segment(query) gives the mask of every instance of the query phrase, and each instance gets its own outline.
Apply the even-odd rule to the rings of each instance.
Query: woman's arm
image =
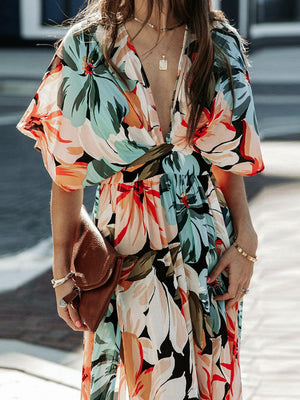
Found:
[[[213,165],[212,170],[214,175],[223,193],[231,214],[235,235],[239,244],[250,254],[255,253],[257,249],[257,236],[252,223],[247,199],[243,177],[223,170]]]
[[[243,177],[223,170],[213,165],[213,173],[223,193],[231,214],[235,234],[237,243],[249,254],[255,256],[257,248],[257,236],[252,224],[243,179]],[[240,289],[249,287],[251,278],[253,273],[253,263],[246,258],[239,254],[235,248],[232,246],[224,252],[218,263],[208,278],[208,282],[214,281],[223,270],[227,268],[229,275],[229,283],[228,292],[221,296],[216,296],[215,300],[228,300],[225,308],[228,308],[241,299],[243,295]]]
[[[52,184],[51,207],[52,235],[53,237],[53,276],[55,280],[62,278],[70,271],[72,248],[75,231],[79,222],[80,211],[83,199],[83,189],[69,192],[66,192],[54,183]],[[85,330],[87,329],[81,322],[78,312],[69,305],[66,307],[61,307],[59,304],[61,298],[72,291],[74,284],[70,279],[62,285],[55,288],[55,292],[57,304],[57,310],[60,317],[64,319],[67,324],[74,330]]]

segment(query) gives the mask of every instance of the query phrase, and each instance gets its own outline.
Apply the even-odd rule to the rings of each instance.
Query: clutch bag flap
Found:
[[[84,206],[82,207],[80,215],[80,223],[77,230],[73,250],[72,264],[71,269],[75,271],[76,274],[73,279],[75,280],[77,286],[83,290],[91,290],[106,284],[110,278],[118,261],[121,257],[109,242],[104,238],[91,219]]]

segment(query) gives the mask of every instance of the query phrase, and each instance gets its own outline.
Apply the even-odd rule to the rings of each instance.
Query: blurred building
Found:
[[[62,36],[67,28],[57,26],[65,20],[76,15],[80,8],[84,6],[85,0],[1,0],[0,5],[0,45],[7,45],[22,43],[50,42]]]
[[[241,33],[251,41],[254,45],[279,43],[286,42],[292,43],[296,41],[300,43],[300,0],[212,0],[214,7],[223,9],[231,21],[239,28]],[[0,5],[0,45],[6,45],[46,41],[50,41],[63,35],[65,29],[56,26],[66,19],[75,15],[80,8],[84,6],[85,0],[1,0]]]
[[[219,2],[229,19],[238,27],[241,34],[249,39],[255,46],[287,43],[288,44],[300,43],[300,0],[221,0]]]

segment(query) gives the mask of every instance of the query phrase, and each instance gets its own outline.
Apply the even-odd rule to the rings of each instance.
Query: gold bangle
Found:
[[[258,261],[258,259],[256,255],[254,257],[250,255],[239,246],[237,242],[234,242],[233,245],[236,249],[242,256],[246,258],[250,261],[254,263],[254,262]]]
[[[66,276],[62,278],[57,280],[53,279],[52,278],[51,282],[53,286],[53,288],[55,288],[63,284],[74,275],[74,272],[72,271],[70,272],[66,275]]]

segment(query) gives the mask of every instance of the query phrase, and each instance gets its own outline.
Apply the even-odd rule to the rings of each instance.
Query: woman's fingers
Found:
[[[78,312],[75,308],[74,309],[70,303],[68,306],[68,308],[71,319],[73,323],[76,327],[78,329],[83,328],[80,330],[85,330],[86,327],[82,322]]]
[[[68,306],[64,306],[66,307],[59,307],[58,310],[58,314],[67,324],[69,326],[74,330],[78,330],[77,329],[71,318],[69,313]]]
[[[64,307],[58,307],[58,313],[59,315],[67,324],[69,326],[74,330],[77,331],[81,331],[88,330],[88,328],[84,325],[81,322],[77,311],[72,308],[71,305],[68,305]],[[78,322],[76,325],[76,320],[80,322],[80,327]],[[76,311],[76,315],[75,312],[72,311]]]
[[[217,300],[224,300],[224,301],[232,299],[236,297],[238,292],[238,287],[239,287],[237,283],[236,282],[231,284],[230,284],[228,288],[228,291],[222,295],[215,296],[214,299]]]
[[[229,292],[224,293],[226,294],[216,296],[215,295],[214,300],[221,301],[226,301],[233,298],[234,296],[235,298],[235,295]]]
[[[232,298],[227,301],[226,304],[225,309],[227,310],[231,307],[237,302],[240,301],[245,293],[242,292],[242,285],[239,285],[236,295]]]
[[[246,293],[241,289],[246,289],[248,288],[248,284],[243,284],[245,285],[239,285],[237,289],[233,288],[227,290],[229,291],[224,294],[219,296],[215,296],[214,299],[217,300],[222,300],[226,301],[226,310],[230,308],[232,306],[237,302],[241,300]]]
[[[214,299],[220,301],[226,301],[229,307],[231,306],[241,299],[245,293],[243,293],[242,289],[246,289],[249,287],[251,278],[253,273],[253,263],[250,263],[249,260],[243,259],[243,257],[237,257],[236,251],[231,246],[222,256],[217,264],[210,274],[207,280],[208,283],[215,281],[218,277],[224,270],[228,271],[229,286],[227,292],[221,295],[214,296]]]
[[[80,315],[76,309],[72,307],[72,305],[68,303],[68,304],[63,300],[65,296],[69,295],[73,290],[74,286],[74,282],[70,279],[63,284],[55,288],[56,299],[57,303],[57,310],[59,315],[72,329],[77,331],[88,330],[88,329],[81,321]]]
[[[232,299],[227,302],[226,301],[225,309],[227,310],[231,308],[233,305],[234,307],[234,304],[240,301],[243,297],[242,293],[241,295],[237,296],[236,297]]]
[[[214,282],[221,273],[225,270],[228,265],[226,258],[224,257],[225,253],[220,259],[214,268],[209,275],[207,279],[207,282]]]
[[[244,291],[247,289],[249,289],[250,284],[250,280],[248,279],[247,281],[240,285],[237,293],[235,297],[234,298],[227,301],[225,309],[227,310],[231,307],[237,302],[241,300],[247,292]]]

